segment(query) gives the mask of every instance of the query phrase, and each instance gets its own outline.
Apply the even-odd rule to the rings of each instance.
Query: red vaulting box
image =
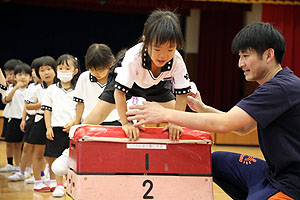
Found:
[[[85,126],[73,127],[70,133],[70,149],[69,153],[70,159],[69,166],[77,175],[100,174],[115,174],[120,175],[129,174],[168,175],[198,175],[207,177],[211,176],[211,135],[205,132],[184,128],[184,133],[178,142],[173,142],[168,139],[168,131],[162,131],[162,128],[147,128],[140,132],[140,138],[136,141],[129,141],[121,127],[111,127],[84,125]]]

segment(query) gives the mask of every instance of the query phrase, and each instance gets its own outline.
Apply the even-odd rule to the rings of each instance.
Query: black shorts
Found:
[[[62,127],[53,127],[54,139],[55,140],[52,140],[46,139],[46,147],[45,151],[44,156],[50,157],[54,157],[56,158],[60,156],[65,149],[69,148],[69,134],[66,132],[64,132]]]
[[[27,142],[28,143],[31,131],[34,123],[35,115],[28,115],[28,119],[26,121],[25,131],[24,142]]]
[[[121,122],[117,120],[110,122],[104,122],[99,125],[106,126],[122,126]]]
[[[8,122],[6,127],[5,140],[7,142],[22,142],[23,140],[24,134],[21,130],[20,127],[21,119],[19,119],[11,118]]]
[[[1,137],[5,138],[5,134],[8,121],[8,118],[4,117],[3,120],[3,127]]]
[[[132,96],[141,97],[145,98],[147,101],[164,102],[168,102],[172,100],[175,100],[175,96],[172,92],[172,84],[170,80],[165,80],[167,81],[161,81],[156,85],[151,86],[153,87],[147,88],[142,88],[138,86],[135,82],[131,89],[130,88],[127,94],[126,92],[126,100],[130,99]],[[114,71],[116,67],[121,67],[121,64],[119,60],[111,69],[108,76],[107,86],[105,88],[103,92],[98,98],[109,103],[115,104],[114,95],[115,86],[116,82],[115,79],[117,75]]]
[[[26,142],[30,144],[32,144],[45,145],[46,139],[46,128],[44,118],[43,118],[38,121],[39,122],[34,122],[32,126],[32,130],[31,130],[28,138]]]

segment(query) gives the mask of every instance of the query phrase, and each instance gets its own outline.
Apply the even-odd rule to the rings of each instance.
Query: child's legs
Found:
[[[212,166],[213,178],[214,182],[222,188],[228,195],[234,199],[244,199],[251,200],[262,199],[266,199],[277,192],[277,189],[273,188],[271,184],[266,180],[265,170],[267,166],[266,162],[260,159],[245,155],[238,154],[229,152],[223,152],[219,151],[212,154]]]
[[[10,142],[6,142],[6,152],[7,158],[12,158],[13,157],[14,147],[14,143]]]
[[[22,147],[23,142],[16,142],[18,143],[14,143],[14,147],[12,148],[14,148],[13,152],[13,156],[14,160],[16,166],[20,166],[21,159]]]
[[[35,180],[41,180],[41,171],[44,171],[44,157],[45,145],[34,145],[34,151],[32,163],[33,165],[33,172]]]
[[[21,162],[20,169],[21,171],[25,171],[26,167],[30,166],[31,162],[32,155],[34,146],[33,145],[26,142],[24,142],[22,154],[21,158]]]
[[[52,163],[51,170],[58,176],[62,176],[67,174],[68,166],[68,161],[69,157],[63,154],[62,155],[55,159],[56,160]]]
[[[54,173],[51,168],[53,167],[51,167],[53,162],[54,162],[56,158],[55,157],[51,157],[45,156],[46,160],[48,163],[49,167],[50,179],[52,180],[56,179],[56,175]]]

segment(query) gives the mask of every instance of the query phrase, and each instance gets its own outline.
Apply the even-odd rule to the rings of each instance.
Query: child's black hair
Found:
[[[94,43],[88,49],[86,53],[85,60],[85,65],[87,70],[92,69],[90,68],[102,70],[110,68],[113,63],[115,62],[115,58],[111,50],[108,46],[104,44],[100,44]]]
[[[170,11],[166,10],[154,10],[150,15],[144,25],[143,35],[144,37],[144,47],[143,49],[148,46],[152,46],[153,41],[155,45],[159,46],[167,42],[170,42],[170,45],[176,44],[177,49],[183,49],[184,47],[184,41],[178,16],[174,13]]]
[[[31,68],[28,64],[24,63],[19,63],[21,64],[18,64],[15,66],[14,73],[16,76],[18,73],[22,73],[23,72],[30,75],[31,77],[32,73],[32,69]]]
[[[22,63],[22,61],[18,59],[9,59],[9,60],[5,62],[4,66],[4,70],[6,71],[10,71],[15,69],[13,68],[17,67],[15,66]]]
[[[37,77],[41,79],[39,72],[39,68],[43,66],[50,66],[54,71],[56,75],[56,63],[54,59],[50,56],[43,56],[38,58],[37,58],[33,60],[32,65],[34,65],[35,72],[37,76]],[[55,80],[57,79],[54,79],[54,82],[56,82]]]
[[[79,76],[81,72],[80,68],[80,64],[79,60],[75,57],[69,54],[64,54],[62,55],[58,58],[56,62],[57,66],[60,65],[65,65],[69,66],[73,65],[74,67],[74,68],[78,70],[77,74],[74,75],[71,81],[72,88],[73,87],[75,87]]]
[[[251,49],[255,50],[260,57],[266,50],[270,48],[274,49],[275,54],[276,62],[281,64],[286,50],[286,45],[285,40],[281,33],[269,23],[258,22],[246,26],[237,34],[233,40],[232,45],[232,53],[238,53],[239,51],[243,51]]]

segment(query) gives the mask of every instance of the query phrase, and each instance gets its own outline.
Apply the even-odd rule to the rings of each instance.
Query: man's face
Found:
[[[246,80],[249,81],[255,81],[259,83],[261,83],[265,77],[267,75],[268,71],[265,67],[265,63],[263,59],[261,58],[264,56],[260,56],[253,50],[249,49],[247,50],[238,52],[240,57],[238,66],[243,70],[245,77]]]

